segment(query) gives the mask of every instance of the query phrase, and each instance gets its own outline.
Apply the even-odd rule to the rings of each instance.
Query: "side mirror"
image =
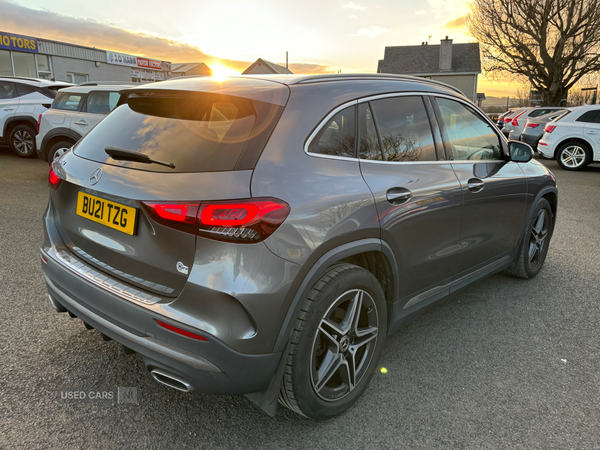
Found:
[[[533,150],[531,146],[525,143],[518,141],[509,141],[509,157],[510,161],[518,162],[523,163],[529,162],[533,157]]]

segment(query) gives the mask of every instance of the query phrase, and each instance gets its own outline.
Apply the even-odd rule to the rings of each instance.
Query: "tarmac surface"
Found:
[[[299,417],[282,407],[272,419],[244,397],[217,397],[197,393],[185,394],[156,383],[145,369],[140,355],[127,356],[116,342],[104,342],[97,331],[87,331],[80,320],[55,313],[48,300],[40,266],[39,249],[42,242],[42,218],[47,202],[47,163],[36,159],[21,159],[0,147],[0,331],[0,448],[50,449],[183,448],[229,449],[256,448],[276,449],[443,448],[572,448],[600,448],[600,292],[600,165],[593,165],[581,172],[565,172],[553,161],[541,160],[556,173],[559,189],[558,220],[545,266],[534,280],[521,280],[499,273],[459,292],[388,338],[380,364],[388,373],[377,372],[365,394],[349,412],[327,422],[317,422]],[[117,402],[118,387],[137,387],[137,403]],[[90,400],[62,399],[60,393],[80,391],[113,397]]]

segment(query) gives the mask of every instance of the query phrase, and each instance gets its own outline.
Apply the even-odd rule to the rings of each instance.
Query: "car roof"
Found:
[[[0,80],[7,81],[18,82],[35,86],[40,87],[68,86],[74,86],[74,84],[66,82],[60,81],[54,81],[43,79],[24,77],[0,77]]]
[[[394,81],[413,82],[450,89],[461,96],[465,94],[455,87],[439,81],[407,75],[363,73],[356,74],[289,75],[245,75],[233,76],[222,79],[215,77],[195,76],[174,78],[163,82],[153,83],[132,87],[131,91],[153,89],[175,89],[201,92],[210,84],[216,83],[245,84],[255,83],[267,88],[269,83],[288,86],[312,84],[329,82],[360,81],[364,80],[379,81]]]

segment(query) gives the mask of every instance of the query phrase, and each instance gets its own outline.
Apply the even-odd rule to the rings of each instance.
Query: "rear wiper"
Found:
[[[140,162],[145,163],[153,163],[169,167],[174,169],[175,165],[167,162],[151,159],[148,155],[141,153],[133,151],[110,146],[105,147],[105,152],[114,159],[119,160],[128,160]]]

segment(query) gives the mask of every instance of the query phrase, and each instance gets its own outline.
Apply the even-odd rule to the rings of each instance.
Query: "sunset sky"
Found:
[[[143,1],[107,0],[90,2],[70,0],[0,0],[0,31],[10,32],[111,50],[175,62],[204,62],[211,66],[219,64],[238,73],[259,57],[278,63],[285,63],[285,52],[289,51],[290,68],[294,73],[359,72],[376,72],[378,59],[383,58],[385,46],[402,45],[417,45],[424,41],[436,44],[447,35],[457,43],[473,42],[465,27],[465,16],[469,11],[470,0],[423,0],[419,1],[397,0],[354,1],[342,0],[305,0],[301,3],[270,0],[192,0],[147,0]],[[519,86],[504,82],[490,82],[480,75],[478,91],[491,95],[512,95]]]

